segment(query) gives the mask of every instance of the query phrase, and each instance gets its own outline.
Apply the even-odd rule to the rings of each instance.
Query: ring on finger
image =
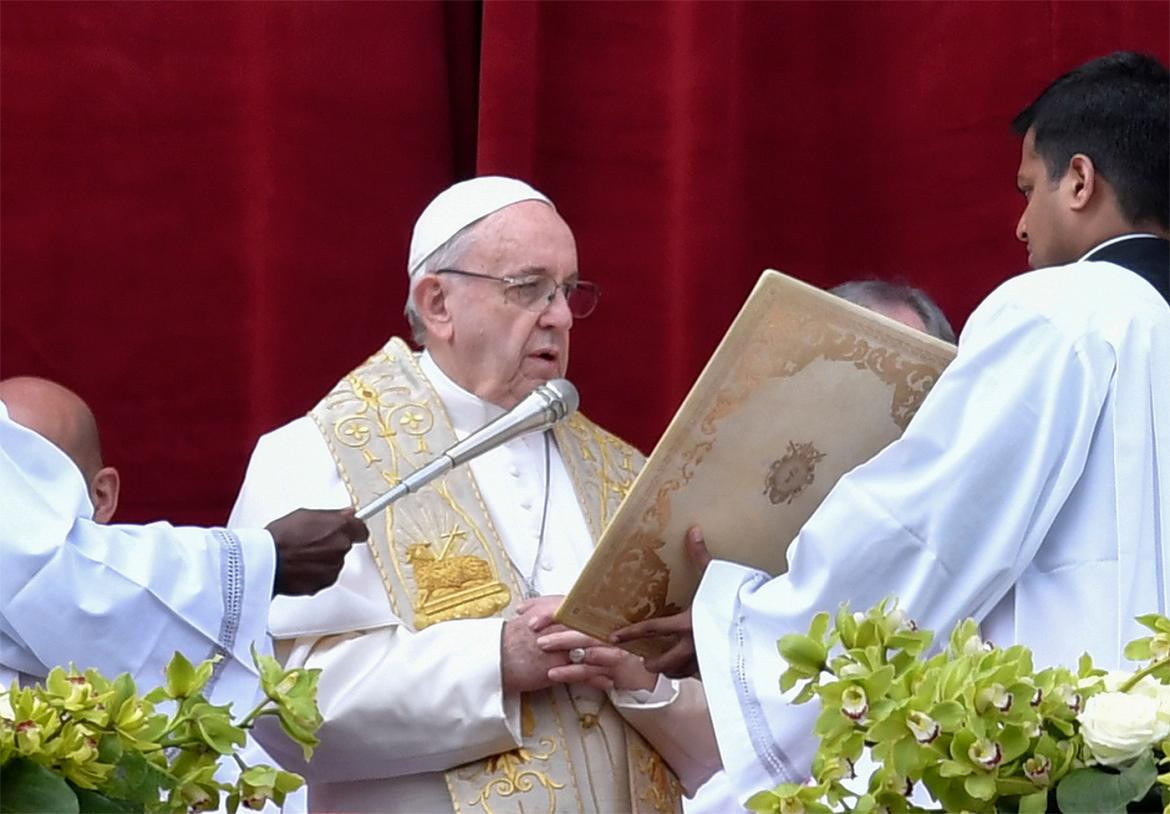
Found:
[[[581,664],[585,662],[587,654],[585,648],[577,647],[568,651],[568,658],[571,663],[576,664]]]

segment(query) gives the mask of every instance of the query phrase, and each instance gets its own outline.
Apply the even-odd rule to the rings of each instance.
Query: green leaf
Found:
[[[1156,613],[1150,613],[1137,616],[1135,619],[1142,625],[1156,632],[1170,632],[1170,618]]]
[[[817,675],[824,666],[827,656],[827,652],[824,645],[803,634],[788,634],[779,639],[778,646],[780,654],[794,669],[811,676]]]
[[[933,706],[929,714],[937,722],[944,731],[953,731],[962,725],[966,711],[963,705],[955,701],[945,701]]]
[[[744,804],[747,809],[760,812],[778,812],[781,799],[771,791],[761,791],[751,796]]]
[[[187,658],[181,653],[176,651],[166,669],[166,692],[169,697],[174,699],[185,698],[192,692],[196,679],[195,668]]]
[[[1057,784],[1057,801],[1063,814],[1104,814],[1108,812],[1124,812],[1128,803],[1141,800],[1153,785],[1158,775],[1152,752],[1146,752],[1131,766],[1118,774],[1108,773],[1094,768],[1078,769],[1071,772]]]
[[[922,760],[922,752],[927,750],[921,749],[913,738],[907,737],[895,744],[893,750],[893,765],[896,772],[902,776],[909,776],[921,766]],[[937,754],[931,751],[930,754]]]
[[[1002,751],[1002,762],[1007,763],[1013,761],[1027,750],[1030,744],[1030,739],[1019,726],[1011,725],[1005,727],[998,738]]]
[[[1043,790],[1019,797],[1018,814],[1045,814],[1048,810],[1048,795],[1047,790]]]
[[[1146,637],[1129,642],[1124,649],[1125,658],[1135,661],[1145,661],[1153,657],[1152,647],[1153,637]]]
[[[146,694],[143,698],[143,700],[153,704],[157,704],[168,700],[169,697],[164,687],[157,687]]]
[[[958,761],[946,759],[940,762],[938,769],[940,776],[945,777],[955,777],[970,775],[974,769],[969,765]]]
[[[77,789],[76,794],[81,814],[132,814],[143,811],[143,806],[135,805],[123,800],[116,800],[99,793],[84,789]]]
[[[973,797],[980,800],[989,800],[993,798],[996,787],[994,775],[980,773],[969,775],[964,782],[964,788],[967,793]]]
[[[63,778],[40,765],[24,758],[17,758],[5,763],[0,769],[0,814],[42,814],[49,812],[64,814],[76,814],[80,811],[77,796],[73,790]]]
[[[910,731],[906,724],[906,717],[904,712],[898,710],[893,712],[886,718],[870,727],[867,733],[869,740],[874,742],[891,741],[909,735]]]
[[[826,612],[819,612],[812,619],[809,630],[809,636],[815,640],[819,641],[823,641],[829,624],[829,614]]]
[[[304,779],[299,774],[282,771],[276,771],[275,787],[276,791],[287,794],[298,789],[304,785]]]
[[[793,704],[797,705],[806,703],[811,700],[816,694],[817,685],[809,680],[805,685],[792,700]]]
[[[147,804],[155,802],[159,799],[161,789],[174,787],[176,781],[171,775],[149,761],[139,752],[128,752],[123,755],[114,768],[104,788],[108,795],[132,803]]]
[[[314,748],[319,742],[315,735],[313,730],[307,726],[304,722],[281,707],[278,711],[278,719],[285,734],[293,740],[300,744],[306,761],[310,759]]]
[[[216,751],[224,755],[233,753],[236,747],[240,747],[244,745],[246,739],[243,730],[233,726],[227,718],[207,716],[197,719],[197,726],[205,741]]]
[[[887,694],[893,682],[895,675],[895,671],[893,665],[887,665],[878,669],[863,681],[867,696],[872,699],[880,698]]]

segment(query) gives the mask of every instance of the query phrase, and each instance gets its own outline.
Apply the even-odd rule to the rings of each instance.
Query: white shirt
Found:
[[[226,656],[208,696],[215,703],[235,702],[234,711],[241,716],[251,708],[259,688],[248,648],[254,643],[261,652],[271,653],[265,625],[272,592],[275,563],[273,540],[266,530],[236,531],[178,528],[165,523],[104,526],[93,522],[85,481],[74,463],[55,445],[9,418],[7,408],[0,402],[0,678],[6,686],[17,674],[39,680],[54,666],[94,667],[110,678],[128,671],[144,691],[164,683],[164,668],[178,649],[195,664],[218,653]]]
[[[1019,643],[1032,647],[1038,667],[1073,663],[1086,650],[1100,667],[1118,668],[1125,643],[1143,633],[1132,617],[1170,608],[1170,350],[1170,309],[1151,286],[1134,273],[1110,263],[1083,262],[1024,274],[1002,285],[970,316],[958,352],[901,439],[843,477],[798,535],[790,550],[788,574],[775,578],[728,562],[711,562],[693,605],[695,641],[723,761],[742,799],[760,789],[805,778],[817,741],[810,735],[817,705],[788,706],[776,681],[784,668],[775,641],[788,632],[803,632],[816,611],[835,611],[844,600],[860,611],[895,594],[917,622],[945,639],[953,625],[967,616],[980,620],[985,637],[1002,646]]]

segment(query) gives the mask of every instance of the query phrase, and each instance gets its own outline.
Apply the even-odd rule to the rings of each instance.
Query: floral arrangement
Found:
[[[1034,672],[1031,652],[1023,645],[999,649],[981,640],[976,624],[970,619],[956,626],[944,651],[926,659],[933,635],[915,625],[891,598],[864,613],[853,613],[843,605],[830,629],[830,614],[817,614],[807,634],[791,634],[779,640],[779,651],[789,666],[779,679],[783,691],[797,689],[796,704],[818,698],[822,708],[814,729],[820,741],[808,784],[785,784],[753,795],[746,804],[752,810],[787,814],[845,812],[922,812],[913,789],[920,783],[947,812],[1123,812],[1133,802],[1144,810],[1170,812],[1170,620],[1155,613],[1137,618],[1152,634],[1128,644],[1124,655],[1141,664],[1133,673],[1104,673],[1083,655],[1076,671],[1058,667]],[[866,785],[852,770],[866,748],[878,766]]]
[[[140,697],[128,673],[110,681],[95,670],[53,668],[41,686],[0,688],[0,812],[185,812],[218,808],[222,794],[231,814],[241,806],[260,809],[270,799],[280,806],[287,794],[303,785],[302,777],[263,765],[248,766],[236,752],[245,742],[245,733],[260,716],[275,715],[288,736],[302,745],[306,760],[311,755],[322,719],[316,705],[317,669],[283,670],[275,659],[253,653],[265,699],[236,723],[232,721],[230,705],[214,706],[202,695],[219,658],[195,666],[177,651],[166,669],[164,685]],[[214,779],[221,760],[229,756],[239,764],[239,777],[231,784]],[[155,705],[165,705],[171,714],[160,713]]]

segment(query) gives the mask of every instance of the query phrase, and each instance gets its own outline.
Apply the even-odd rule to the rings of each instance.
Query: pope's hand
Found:
[[[299,509],[272,522],[266,527],[272,536],[276,547],[277,563],[273,594],[302,595],[312,594],[333,584],[340,573],[346,555],[355,541],[365,541],[368,536],[368,530],[363,522],[355,518],[353,509],[333,510]]]
[[[537,645],[538,632],[548,624],[564,597],[558,596],[547,596],[523,601],[517,607],[518,615],[504,624],[501,649],[501,674],[504,693],[517,693],[533,691],[548,687],[555,683],[547,676],[551,669],[568,663],[567,653],[559,652],[546,652]]]
[[[658,678],[644,667],[641,658],[618,647],[606,644],[584,633],[554,625],[546,629],[537,639],[538,646],[547,653],[559,652],[567,657],[569,663],[549,670],[548,677],[555,682],[568,684],[581,683],[603,690],[653,690]]]
[[[617,644],[645,638],[666,637],[673,643],[661,656],[645,660],[645,668],[652,672],[659,672],[671,678],[683,678],[698,674],[698,665],[693,633],[690,607],[678,614],[645,620],[619,629],[611,635],[610,641]],[[685,544],[688,555],[698,570],[700,578],[711,559],[699,526],[693,526],[688,530]]]

